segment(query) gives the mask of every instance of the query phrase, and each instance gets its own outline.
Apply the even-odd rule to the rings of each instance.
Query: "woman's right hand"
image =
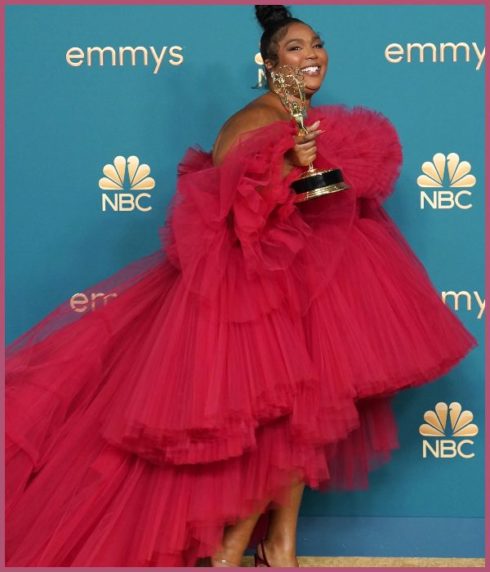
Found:
[[[318,129],[320,123],[319,119],[311,125],[306,127],[309,129],[309,133],[302,135],[295,135],[295,146],[285,153],[285,157],[290,164],[296,166],[309,166],[310,163],[313,163],[316,158],[316,142],[315,140],[318,135],[325,131]]]

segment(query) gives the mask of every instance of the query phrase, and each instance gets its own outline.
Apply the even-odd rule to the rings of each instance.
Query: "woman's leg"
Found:
[[[287,504],[271,510],[267,535],[264,541],[266,556],[269,563],[275,567],[299,567],[296,555],[296,543],[297,521],[305,483],[295,481],[290,490],[290,498]],[[239,566],[243,554],[248,545],[252,532],[262,512],[258,512],[234,524],[226,527],[222,542],[223,548],[214,554],[211,558],[211,565],[217,567]],[[258,545],[257,549],[260,556],[264,557]],[[220,562],[223,558],[227,562]]]
[[[244,552],[247,546],[256,523],[262,513],[258,512],[232,525],[226,526],[225,529],[222,542],[222,549],[218,550],[211,558],[211,566],[218,567],[222,567],[239,566]],[[220,562],[224,559],[227,562]]]
[[[266,538],[264,540],[265,556],[272,567],[299,567],[296,554],[297,521],[301,503],[304,487],[304,482],[295,481],[291,488],[290,502],[286,505],[271,510],[269,525]],[[259,556],[263,557],[260,544],[257,548]]]

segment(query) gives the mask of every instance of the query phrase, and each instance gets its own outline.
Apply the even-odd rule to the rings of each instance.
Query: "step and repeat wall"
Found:
[[[12,341],[68,297],[75,296],[77,311],[90,311],[94,302],[83,290],[127,264],[160,248],[157,229],[164,221],[170,199],[175,191],[177,165],[188,147],[196,144],[209,151],[223,122],[246,103],[265,92],[266,84],[259,52],[260,31],[252,5],[54,6],[19,5],[6,8],[6,342]],[[404,391],[394,401],[400,432],[400,445],[391,462],[371,474],[370,490],[346,493],[305,491],[298,532],[299,555],[483,557],[484,501],[484,230],[484,6],[352,6],[291,4],[291,11],[321,33],[330,58],[327,76],[312,105],[332,104],[361,105],[382,111],[397,128],[405,155],[402,173],[385,206],[428,271],[442,298],[477,338],[480,346],[446,376],[420,388]],[[448,410],[462,412],[475,428],[462,432],[448,420],[435,436],[424,435],[420,425]],[[133,184],[109,182],[126,169]]]

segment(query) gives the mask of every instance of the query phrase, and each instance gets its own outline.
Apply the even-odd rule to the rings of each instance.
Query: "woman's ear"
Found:
[[[274,67],[272,61],[269,59],[267,59],[264,61],[264,65],[268,72],[270,72],[273,67]]]

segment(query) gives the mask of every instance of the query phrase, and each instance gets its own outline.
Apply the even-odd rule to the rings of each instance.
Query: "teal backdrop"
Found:
[[[260,64],[256,63],[260,33],[251,5],[203,6],[6,6],[6,336],[9,343],[68,297],[111,274],[128,263],[160,248],[156,228],[164,221],[169,200],[175,191],[177,164],[190,144],[209,149],[223,121],[247,102],[263,93]],[[330,57],[326,80],[312,105],[343,103],[371,107],[384,113],[397,128],[404,151],[403,169],[394,193],[384,204],[429,272],[445,300],[479,341],[479,347],[447,375],[425,386],[400,393],[394,401],[400,432],[400,447],[389,464],[372,473],[369,490],[351,493],[323,493],[305,490],[298,534],[299,555],[483,557],[484,503],[484,82],[485,64],[477,58],[484,48],[484,6],[385,6],[291,5],[291,11],[321,33]],[[422,458],[423,437],[418,432],[424,413],[438,402],[457,402],[472,412],[480,430],[467,449],[474,457]],[[156,185],[142,203],[152,210],[102,211],[102,191],[98,185],[104,167],[118,155],[135,155],[149,166]],[[465,188],[460,205],[442,201],[438,208],[420,201],[424,191],[432,195],[434,189],[419,186],[422,165],[438,153],[455,153],[470,164],[475,183]],[[141,50],[132,66],[129,56],[122,64],[111,61],[108,49],[101,66],[96,52],[89,66],[88,49],[95,46],[118,50],[120,46],[143,47],[149,56],[146,64]],[[453,197],[462,189],[443,183],[439,197]],[[158,53],[166,46],[165,56],[158,70],[151,56],[151,47]],[[441,42],[463,43],[453,52],[449,47],[441,59]],[[417,47],[407,56],[408,45],[419,42],[426,45],[423,60]],[[389,44],[399,44],[400,57],[386,56]]]

